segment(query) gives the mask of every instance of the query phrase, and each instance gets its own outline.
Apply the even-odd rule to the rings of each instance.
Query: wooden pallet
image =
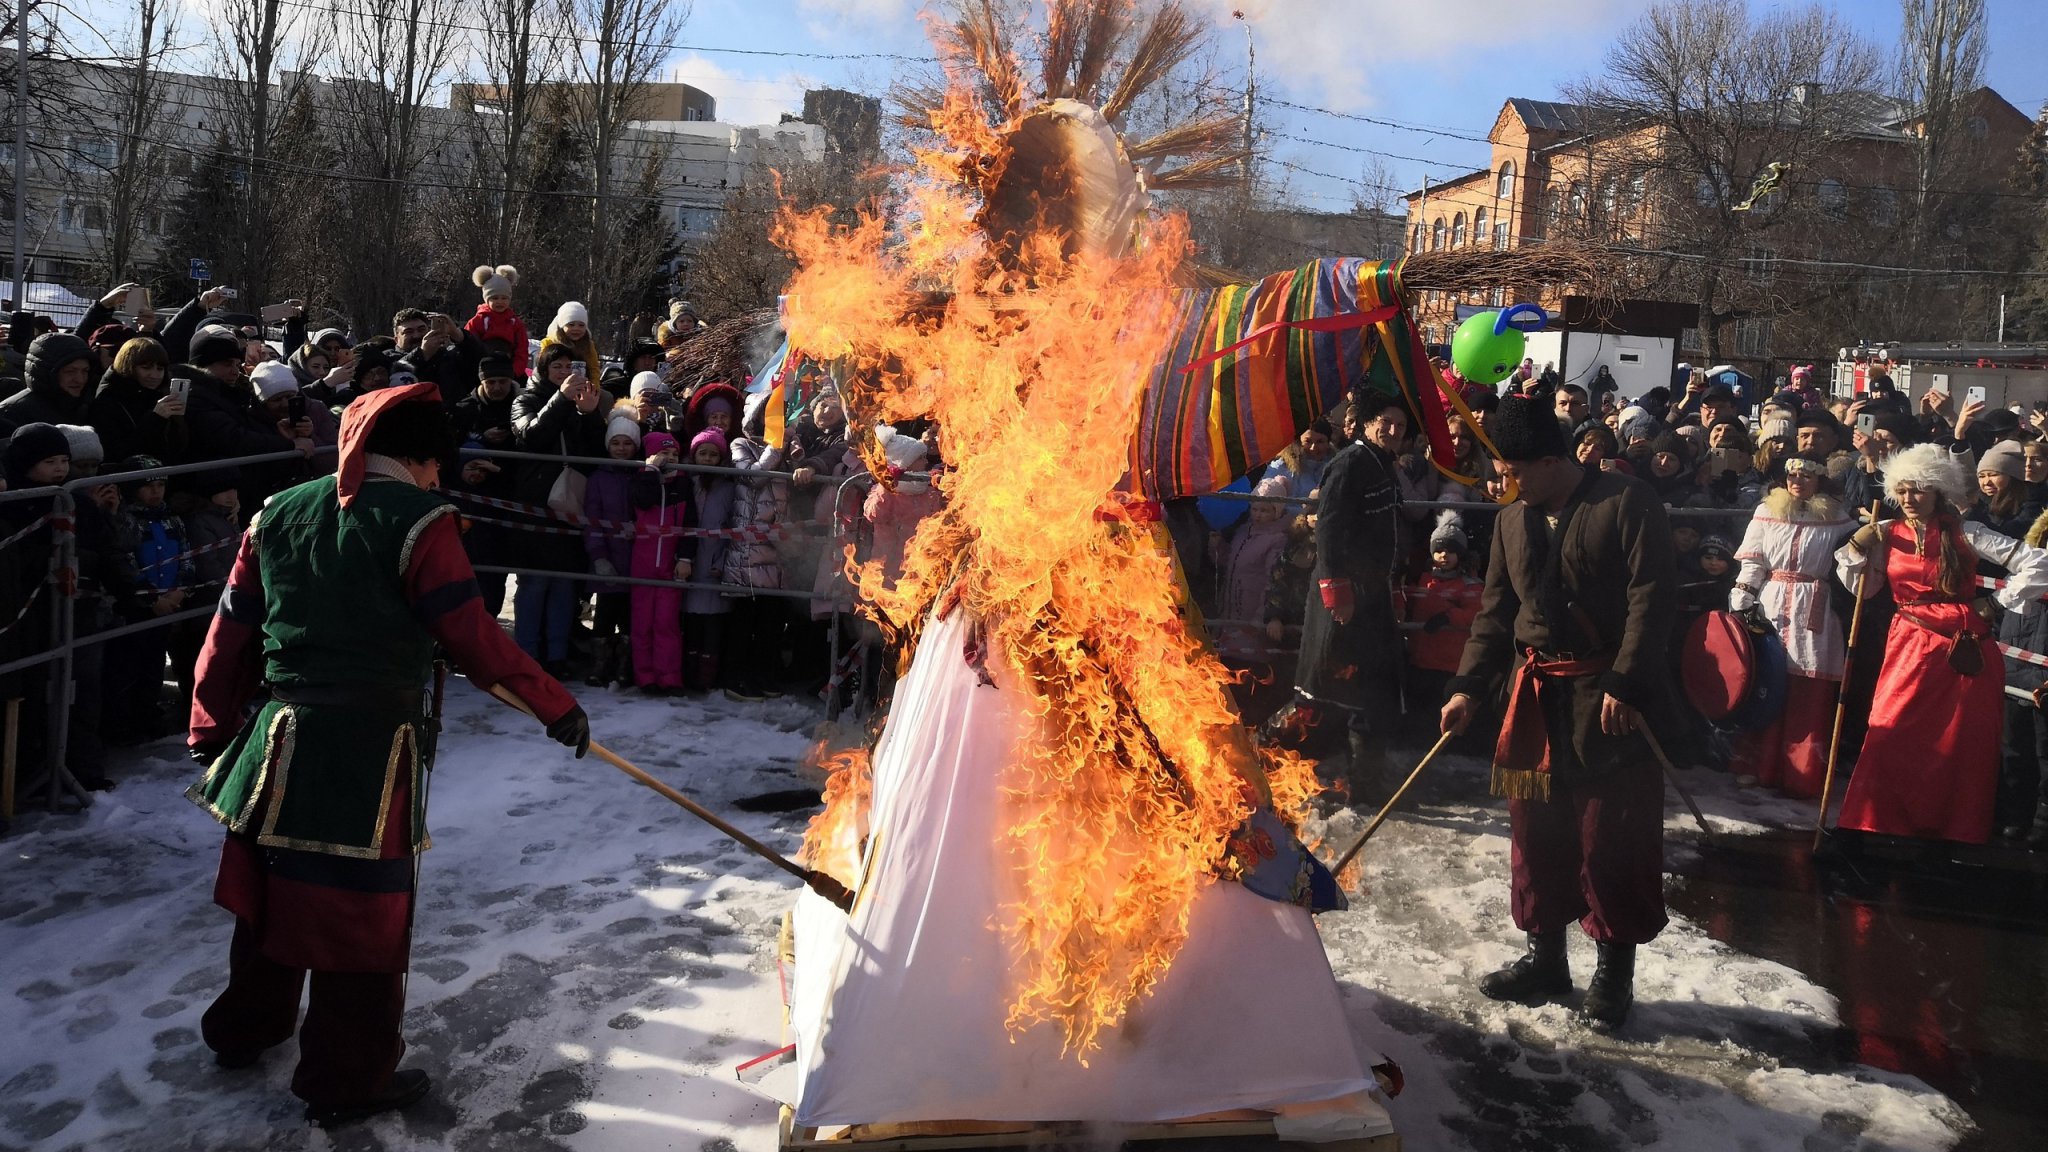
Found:
[[[1331,1142],[1307,1143],[1279,1139],[1271,1119],[1248,1116],[1115,1126],[1068,1123],[1009,1123],[958,1121],[863,1126],[819,1129],[794,1125],[792,1109],[781,1108],[780,1152],[949,1152],[953,1150],[1028,1148],[1048,1152],[1069,1148],[1091,1152],[1111,1152],[1115,1149],[1149,1149],[1159,1152],[1401,1152],[1399,1133]]]

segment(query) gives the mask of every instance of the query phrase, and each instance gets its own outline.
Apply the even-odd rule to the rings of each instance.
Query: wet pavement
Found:
[[[1815,864],[1808,832],[1785,831],[1726,839],[1680,868],[1666,895],[1671,908],[1733,948],[1792,967],[1837,995],[1842,1026],[1835,1039],[1843,1059],[1917,1076],[1964,1107],[1980,1129],[1960,1147],[1968,1152],[2033,1152],[2048,1146],[2048,855],[1985,850],[1958,853],[1892,844],[1867,844]]]

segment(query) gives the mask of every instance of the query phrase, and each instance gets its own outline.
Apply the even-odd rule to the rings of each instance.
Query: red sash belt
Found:
[[[1612,668],[1613,654],[1580,657],[1575,655],[1547,656],[1526,648],[1524,662],[1515,672],[1493,761],[1491,789],[1494,795],[1526,800],[1548,800],[1550,795],[1550,741],[1543,699],[1550,692],[1569,690],[1557,682],[1601,674]]]

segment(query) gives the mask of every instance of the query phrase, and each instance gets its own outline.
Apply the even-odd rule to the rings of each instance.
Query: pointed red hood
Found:
[[[438,405],[442,403],[438,385],[430,381],[402,387],[381,389],[359,396],[346,407],[342,416],[338,445],[338,497],[342,508],[351,505],[364,480],[368,450],[367,441],[378,419],[389,409],[408,402],[430,402]]]

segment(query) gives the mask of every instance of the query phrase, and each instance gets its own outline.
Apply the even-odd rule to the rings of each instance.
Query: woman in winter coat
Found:
[[[1247,518],[1219,548],[1215,560],[1222,583],[1218,606],[1220,620],[1231,622],[1218,628],[1217,643],[1226,653],[1255,651],[1266,647],[1261,634],[1266,593],[1287,545],[1287,510],[1293,506],[1274,502],[1251,503]],[[1254,488],[1255,496],[1272,497],[1293,495],[1287,478],[1270,475]]]
[[[513,433],[518,450],[532,453],[590,457],[603,456],[610,401],[591,379],[577,373],[580,364],[564,350],[540,356],[539,374],[533,384],[512,399]],[[554,674],[566,674],[569,632],[576,614],[576,579],[588,562],[579,539],[555,533],[535,533],[520,549],[521,567],[541,570],[520,575],[515,595],[514,636],[519,645]],[[567,464],[530,460],[519,465],[512,499],[536,507],[546,507]],[[524,517],[544,526],[560,527],[560,521],[535,514]]]
[[[98,433],[110,458],[121,459],[142,454],[168,463],[184,460],[189,448],[189,434],[185,419],[185,402],[167,391],[169,359],[161,344],[149,337],[139,337],[126,341],[116,353],[113,366],[103,374],[89,409],[89,423]]]
[[[2042,511],[2042,506],[2034,502],[2024,479],[2024,458],[2019,445],[2010,441],[2000,441],[1986,450],[1976,466],[1977,483],[1981,497],[1966,516],[1968,520],[1982,524],[1999,534],[2016,538],[2024,537]]]
[[[1746,734],[1737,747],[1734,766],[1744,783],[1761,783],[1795,799],[1818,796],[1824,776],[1832,711],[1845,663],[1844,633],[1826,582],[1836,550],[1856,528],[1854,515],[1831,493],[1824,462],[1802,457],[1785,460],[1785,486],[1771,491],[1750,521],[1735,555],[1739,568],[1727,605],[1755,630],[1773,629],[1783,642],[1789,663],[1784,711],[1768,729]]]
[[[571,301],[561,305],[541,342],[541,352],[544,356],[552,349],[566,349],[582,362],[590,380],[599,381],[602,374],[602,363],[594,337],[589,330],[587,309],[582,303]]]
[[[776,598],[737,594],[727,597],[728,613],[722,630],[721,659],[729,698],[748,702],[779,694],[775,687],[781,676],[781,657],[786,613]],[[779,471],[785,455],[781,445],[769,445],[763,440],[766,403],[770,394],[765,391],[749,396],[743,415],[742,434],[729,445],[733,467],[749,474],[736,480],[730,527],[766,534],[776,532],[784,523],[788,501],[787,478]],[[719,571],[705,574],[739,590],[783,588],[784,575],[775,539],[733,539],[724,550]]]
[[[644,435],[645,467],[631,474],[630,499],[634,509],[631,576],[640,580],[688,581],[693,573],[694,541],[674,531],[689,525],[692,484],[689,473],[667,470],[680,461],[675,439],[666,433],[657,432]],[[683,641],[681,627],[682,589],[636,584],[631,587],[631,632],[635,677],[638,686],[650,695],[668,695],[682,689]]]
[[[634,470],[624,467],[597,467],[587,479],[584,504],[585,527],[584,542],[593,575],[604,578],[631,574],[633,543],[630,532],[619,526],[630,524],[636,518],[629,493]],[[592,668],[585,682],[595,688],[630,681],[631,586],[602,579],[588,586],[595,596],[592,630],[595,649]],[[629,412],[615,410],[607,426],[607,455],[614,460],[639,462],[642,443],[641,427]]]
[[[68,333],[54,332],[36,337],[27,349],[24,369],[25,389],[0,402],[0,431],[35,423],[82,425],[89,423],[92,378],[98,374],[98,358],[86,341]]]
[[[715,589],[693,588],[684,592],[683,606],[685,634],[685,682],[691,690],[710,690],[718,679],[723,619],[728,613],[728,597]],[[719,532],[730,528],[738,488],[732,476],[714,473],[692,473],[691,527]],[[714,426],[699,431],[690,442],[689,463],[706,467],[731,467],[731,460],[725,433]],[[725,536],[696,536],[693,569],[698,583],[715,582],[731,543]]]

